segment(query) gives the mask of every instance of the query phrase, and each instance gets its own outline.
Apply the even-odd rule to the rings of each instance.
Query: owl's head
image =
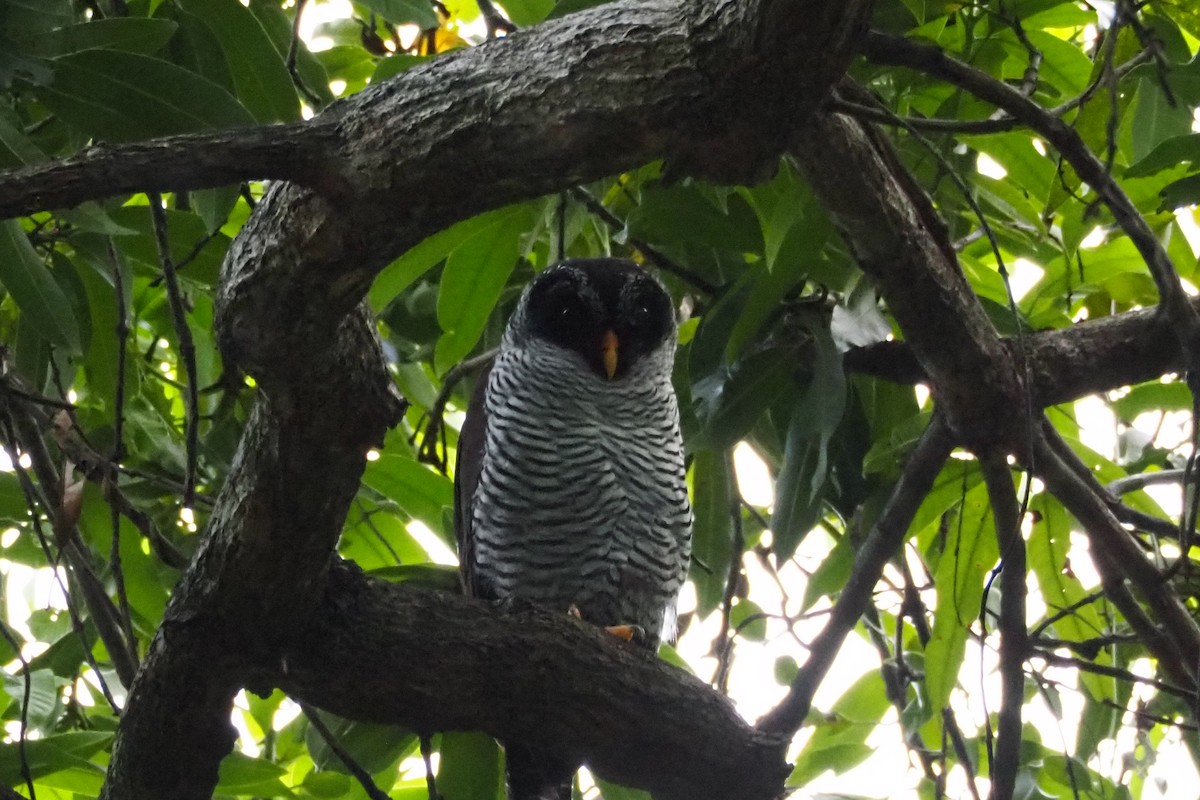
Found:
[[[531,343],[545,343],[574,352],[600,379],[618,382],[651,356],[669,372],[675,344],[676,321],[670,297],[660,282],[632,261],[612,258],[568,259],[540,273],[527,288],[510,323],[509,336]]]

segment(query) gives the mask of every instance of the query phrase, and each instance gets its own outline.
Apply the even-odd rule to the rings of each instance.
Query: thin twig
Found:
[[[418,452],[418,459],[437,468],[443,474],[447,474],[448,468],[444,444],[444,418],[445,408],[456,385],[466,377],[487,365],[498,354],[498,348],[493,348],[459,362],[447,371],[442,381],[442,386],[430,409]]]
[[[419,745],[422,758],[424,764],[427,790],[428,800],[440,800],[436,785],[436,780],[432,764],[432,744],[430,735],[423,734],[419,736]]]
[[[0,619],[0,635],[12,648],[21,666],[23,685],[23,690],[19,721],[18,751],[20,766],[20,773],[26,784],[29,794],[29,800],[37,800],[27,752],[28,712],[31,696],[32,684],[29,664],[22,651],[21,644],[5,622]]]
[[[628,242],[652,261],[656,267],[686,282],[707,295],[714,295],[719,288],[696,273],[678,264],[647,242],[635,237],[629,237]],[[624,223],[583,187],[575,187],[570,190],[570,195],[586,206],[590,212],[598,217],[614,230],[623,231],[627,228]]]
[[[117,319],[115,333],[117,340],[116,384],[114,402],[114,445],[109,467],[106,471],[106,485],[110,482],[115,490],[118,481],[119,471],[124,449],[125,378],[128,338],[130,332],[126,310],[126,296],[122,268],[115,248],[110,237],[108,243],[108,255],[112,270]],[[120,527],[121,514],[117,504],[109,500],[111,528],[110,564],[116,589],[120,618],[128,642],[135,647],[136,640],[132,624],[132,612],[127,593],[120,551]]]
[[[186,312],[171,252],[166,218],[161,195],[156,192],[147,192],[160,261],[164,275],[172,318],[179,342],[179,358],[183,362],[186,378],[185,469],[182,505],[186,508],[193,508],[195,501],[199,416],[198,381],[194,346],[186,316]]]
[[[286,58],[286,67],[294,85],[314,110],[320,110],[322,103],[322,99],[306,85],[299,73],[297,65],[298,52],[301,38],[300,31],[302,13],[308,0],[296,0],[292,29],[292,33]]]
[[[310,724],[334,754],[342,763],[357,781],[371,800],[389,800],[388,795],[377,786],[371,776],[353,757],[344,747],[321,718],[316,708],[304,703],[299,703],[299,707]]]

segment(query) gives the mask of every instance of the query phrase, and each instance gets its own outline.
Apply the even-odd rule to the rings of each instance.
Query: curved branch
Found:
[[[329,561],[370,449],[403,412],[361,299],[375,274],[399,252],[459,219],[663,157],[673,170],[735,180],[774,166],[791,130],[827,93],[849,62],[869,2],[823,0],[649,0],[608,4],[424,63],[331,107],[320,118],[337,132],[322,186],[273,185],[229,250],[216,301],[216,328],[226,362],[254,376],[261,392],[195,560],[173,595],[121,718],[104,798],[207,798],[215,784],[217,764],[231,744],[228,717],[232,696],[249,680],[262,689],[305,675],[312,626],[347,602],[365,607],[379,598],[340,580]],[[585,707],[565,694],[542,695],[547,685],[567,692],[573,675],[595,676],[577,668],[618,665],[646,683],[607,696],[623,714],[637,715],[633,699],[674,684],[658,667],[628,655],[606,662],[577,637],[522,639],[511,623],[495,630],[537,649],[505,649],[502,636],[455,654],[486,672],[487,657],[519,659],[522,673],[549,680],[536,665],[554,666],[560,681],[526,684],[524,696],[494,683],[483,705],[498,703],[521,721],[495,721],[497,726],[532,725],[524,706],[559,701],[574,713],[579,738],[561,738],[603,774],[654,787],[662,797],[767,797],[781,782],[779,739],[741,731],[756,769],[737,769],[707,732],[679,727],[672,718],[689,719],[685,705],[698,703],[729,732],[740,723],[682,683],[669,715],[646,716],[615,759],[590,737],[599,724],[621,724],[604,705]],[[710,784],[709,793],[666,763],[651,764],[637,754],[671,726],[717,767],[730,766],[726,779],[677,748],[671,754]],[[420,642],[470,638],[430,628],[420,614],[402,617],[407,634],[389,628],[388,641],[422,652]],[[444,673],[422,660],[403,679],[444,699]],[[335,706],[328,683],[293,685],[298,697]],[[360,714],[378,718],[378,698],[355,684]],[[342,615],[343,636],[375,637]],[[428,615],[467,613],[447,599]],[[419,725],[454,725],[449,719],[428,717]],[[563,651],[563,642],[581,647],[574,657]]]
[[[96,144],[66,158],[0,173],[0,218],[19,216],[43,210],[69,208],[86,201],[146,191],[179,191],[229,185],[252,179],[292,180],[333,192],[339,188],[340,179],[332,169],[330,157],[339,142],[333,126],[319,119],[313,121],[251,128],[189,133],[129,144]]]
[[[324,601],[306,634],[284,652],[284,666],[264,679],[290,695],[349,718],[402,724],[419,733],[452,730],[482,730],[500,739],[527,741],[540,752],[553,752],[582,762],[606,780],[649,789],[658,800],[770,800],[779,796],[789,769],[783,758],[789,738],[757,732],[738,715],[731,703],[693,676],[569,616],[532,609],[502,610],[468,598],[368,578],[353,563],[336,561],[331,569]]]

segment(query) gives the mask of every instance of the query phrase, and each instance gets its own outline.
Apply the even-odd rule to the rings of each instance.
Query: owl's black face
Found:
[[[620,380],[642,358],[662,345],[675,329],[674,314],[670,298],[657,281],[630,260],[606,259],[570,259],[540,274],[531,286],[527,300],[527,321],[532,335],[578,353],[598,376],[606,380]]]

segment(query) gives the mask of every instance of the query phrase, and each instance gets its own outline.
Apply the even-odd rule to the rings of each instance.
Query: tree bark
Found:
[[[769,798],[783,791],[783,742],[745,726],[714,693],[676,671],[613,647],[593,634],[536,615],[523,620],[528,632],[467,600],[372,584],[331,559],[348,504],[357,489],[368,451],[403,411],[360,302],[376,273],[400,252],[458,219],[662,158],[671,173],[740,181],[762,175],[776,163],[792,129],[815,108],[852,59],[867,0],[712,0],[693,2],[616,2],[431,61],[333,106],[310,125],[328,151],[319,160],[306,156],[296,184],[273,185],[230,249],[217,293],[217,334],[225,358],[256,378],[260,395],[198,555],[178,587],[133,688],[119,729],[104,798],[208,798],[216,782],[217,766],[233,741],[228,719],[233,696],[241,686],[284,685],[306,700],[349,714],[405,721],[423,730],[475,728],[560,744],[614,780],[651,788],[661,798]],[[23,172],[0,188],[8,214],[46,202]],[[67,205],[104,194],[99,188],[61,193],[52,203]],[[105,171],[131,150],[97,153]],[[87,170],[87,153],[61,169]],[[452,663],[457,701],[444,680]]]

